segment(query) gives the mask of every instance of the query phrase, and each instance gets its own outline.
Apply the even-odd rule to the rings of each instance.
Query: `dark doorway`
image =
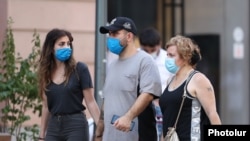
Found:
[[[219,109],[220,109],[219,105],[220,97],[219,91],[220,79],[220,71],[219,69],[220,65],[220,61],[219,57],[220,53],[220,40],[219,35],[215,34],[206,34],[202,35],[186,35],[189,37],[195,42],[197,43],[200,48],[202,57],[202,60],[198,63],[197,67],[197,71],[198,70],[205,74],[210,80],[214,88],[215,93],[216,101],[218,112],[220,112]]]
[[[155,0],[108,0],[108,20],[109,22],[114,18],[118,16],[125,16],[131,18],[135,23],[137,27],[138,31],[139,34],[141,30],[149,26],[156,27],[157,18],[156,20],[157,14],[157,1]]]

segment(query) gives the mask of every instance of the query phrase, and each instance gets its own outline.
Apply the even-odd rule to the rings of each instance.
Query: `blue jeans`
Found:
[[[67,115],[61,115],[54,116],[52,115],[49,120],[47,131],[45,139],[47,141],[89,141],[89,131],[88,122],[84,113],[75,113],[77,114]]]
[[[163,127],[161,126],[163,126],[162,123],[162,114],[161,110],[159,106],[155,106],[155,111],[156,125],[157,133],[158,137],[158,141],[160,141],[162,133],[163,128],[162,130]]]

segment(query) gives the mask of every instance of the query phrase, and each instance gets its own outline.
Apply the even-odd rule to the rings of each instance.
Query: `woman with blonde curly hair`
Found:
[[[167,133],[169,127],[173,127],[175,123],[181,104],[184,91],[185,88],[186,92],[186,97],[184,100],[183,106],[176,126],[176,131],[179,137],[180,141],[189,141],[194,140],[198,141],[202,140],[203,125],[208,124],[221,124],[220,118],[217,112],[215,96],[213,87],[209,79],[201,72],[195,70],[197,63],[201,60],[201,56],[199,48],[190,38],[179,35],[173,37],[168,41],[166,45],[167,55],[165,62],[166,69],[175,75],[168,80],[168,84],[166,88],[161,96],[159,101],[160,105],[163,115],[163,137],[165,137]],[[186,80],[189,76],[191,79]],[[187,80],[187,87],[185,86]]]

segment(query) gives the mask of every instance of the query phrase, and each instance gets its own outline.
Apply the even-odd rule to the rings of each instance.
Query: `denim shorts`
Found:
[[[89,131],[88,122],[84,113],[81,112],[79,113],[67,115],[52,115],[49,119],[46,135],[45,140],[48,141],[89,141]]]

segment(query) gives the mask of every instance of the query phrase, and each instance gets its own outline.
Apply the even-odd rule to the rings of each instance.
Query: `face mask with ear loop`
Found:
[[[122,52],[124,48],[121,44],[119,39],[111,37],[107,37],[107,48],[113,53],[118,55]]]
[[[179,65],[178,67],[175,63],[175,59],[173,58],[169,58],[168,56],[165,60],[165,66],[168,71],[174,74],[176,74],[176,73],[179,69]]]
[[[66,47],[56,49],[55,54],[56,59],[57,59],[62,62],[66,61],[70,58],[72,53],[72,49],[68,46]]]

